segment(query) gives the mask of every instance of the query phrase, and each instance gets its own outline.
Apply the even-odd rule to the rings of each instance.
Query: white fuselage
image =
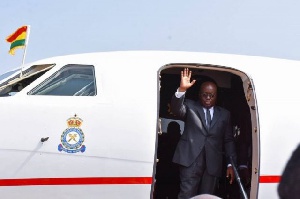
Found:
[[[261,179],[280,177],[287,161],[300,140],[300,126],[296,116],[300,111],[298,104],[300,100],[300,95],[297,91],[298,84],[298,76],[296,72],[300,62],[267,58],[216,54],[177,52],[110,52],[58,57],[39,61],[31,64],[27,64],[25,68],[29,68],[34,65],[47,64],[56,64],[53,68],[35,80],[14,96],[0,98],[1,141],[0,148],[0,188],[1,198],[115,198],[151,198],[155,181],[155,175],[157,136],[159,130],[160,72],[174,64],[181,68],[183,64],[190,64],[191,68],[212,71],[226,71],[240,76],[242,80],[249,106],[253,107],[251,116],[253,132],[252,137],[253,142],[252,183],[251,198],[278,198],[276,189],[279,182],[275,180],[265,181]],[[29,95],[27,94],[67,64],[93,65],[97,94],[92,96]],[[82,120],[81,127],[68,126],[67,120],[74,117]],[[79,136],[84,136],[77,151],[72,151],[72,146],[79,141]],[[247,93],[247,84],[252,84],[253,90]],[[59,145],[65,143],[67,147],[63,150],[59,150]],[[49,138],[41,143],[42,138]]]

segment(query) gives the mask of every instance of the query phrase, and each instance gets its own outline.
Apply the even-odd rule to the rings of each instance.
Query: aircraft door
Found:
[[[167,168],[172,168],[172,159],[176,145],[173,146],[173,151],[168,153],[166,148],[170,149],[173,141],[170,135],[176,136],[176,132],[180,132],[177,141],[184,131],[184,121],[180,120],[177,116],[173,114],[170,105],[171,99],[178,87],[180,82],[180,71],[187,67],[192,71],[192,79],[197,80],[195,85],[188,90],[185,95],[185,99],[198,100],[198,90],[202,82],[209,80],[217,83],[218,87],[218,96],[217,105],[222,107],[230,111],[232,120],[232,129],[237,149],[238,161],[237,169],[243,176],[243,185],[248,197],[251,195],[256,195],[258,190],[258,180],[259,152],[259,139],[257,131],[258,124],[257,119],[255,100],[251,79],[245,73],[231,69],[224,69],[224,67],[201,65],[185,64],[171,64],[166,66],[160,72],[160,93],[159,116],[161,120],[162,134],[158,136],[157,156],[159,160],[156,166],[156,180],[154,198],[167,197],[173,197],[174,193],[178,194],[180,181],[178,167],[171,175],[172,179],[165,174],[172,170]],[[218,189],[216,194],[223,198],[238,198],[240,193],[238,181],[235,181],[234,185],[230,185],[226,176],[226,166],[224,163],[224,175],[220,179]],[[168,133],[168,125],[173,126],[173,129]],[[168,187],[172,187],[173,191],[167,191]]]

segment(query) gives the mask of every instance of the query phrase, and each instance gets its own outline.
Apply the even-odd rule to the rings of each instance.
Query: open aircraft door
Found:
[[[179,192],[179,172],[175,165],[172,165],[172,158],[173,152],[168,151],[174,141],[175,133],[168,132],[168,125],[176,123],[179,124],[181,134],[184,128],[184,122],[178,119],[172,112],[170,105],[171,98],[179,86],[180,80],[180,71],[188,67],[192,72],[192,78],[197,80],[195,85],[187,91],[186,98],[196,100],[198,99],[198,89],[201,82],[208,80],[212,80],[216,82],[218,86],[218,96],[217,105],[225,108],[231,112],[232,126],[233,132],[236,142],[238,161],[243,166],[247,166],[249,170],[249,174],[250,178],[249,183],[245,185],[245,190],[249,198],[256,198],[258,194],[259,180],[260,148],[259,119],[253,80],[244,72],[236,69],[222,66],[202,64],[168,64],[161,68],[158,73],[159,83],[159,119],[161,127],[158,136],[156,176],[156,183],[154,187],[154,198],[158,198],[162,196],[167,196],[173,192]],[[224,172],[224,177],[219,181],[218,195],[223,198],[227,197],[231,190]]]

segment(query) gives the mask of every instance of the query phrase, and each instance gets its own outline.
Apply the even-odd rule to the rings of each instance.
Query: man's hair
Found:
[[[168,124],[167,129],[167,131],[179,131],[180,133],[180,126],[177,122],[173,121],[172,121]]]
[[[207,83],[214,84],[217,90],[218,90],[218,87],[215,81],[206,81],[202,82],[200,86],[199,91],[199,93],[204,84],[209,84]]]

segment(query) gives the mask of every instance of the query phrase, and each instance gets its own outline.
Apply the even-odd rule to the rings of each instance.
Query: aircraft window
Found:
[[[67,96],[96,96],[96,86],[94,70],[94,66],[90,65],[81,65],[71,64],[65,66],[51,76],[27,94],[32,95],[46,95]]]
[[[19,70],[21,69],[16,69],[12,71],[10,71],[0,75],[0,82],[14,73]],[[8,82],[3,82],[5,83],[1,83],[0,86],[4,85],[4,84]]]

